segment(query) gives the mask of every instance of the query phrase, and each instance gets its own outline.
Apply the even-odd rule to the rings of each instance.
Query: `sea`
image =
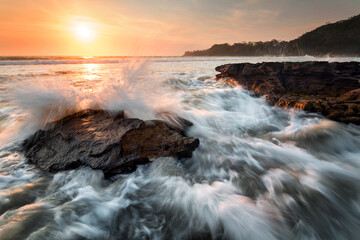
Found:
[[[303,57],[0,57],[0,240],[21,239],[33,240],[92,239],[239,239],[247,240],[296,239],[360,239],[360,129],[358,125],[334,122],[316,114],[269,106],[264,98],[255,97],[240,86],[229,86],[215,78],[215,67],[227,63],[278,61],[360,61],[360,58],[317,58],[307,56]],[[192,122],[193,126],[187,130],[186,134],[200,139],[200,147],[194,151],[192,158],[178,160],[170,157],[156,159],[150,164],[138,166],[135,172],[128,174],[120,174],[106,180],[102,171],[86,167],[55,173],[44,172],[26,160],[21,146],[24,140],[49,123],[70,114],[88,108],[104,109],[110,112],[125,111],[126,116],[145,120],[156,119],[159,112],[171,112]]]

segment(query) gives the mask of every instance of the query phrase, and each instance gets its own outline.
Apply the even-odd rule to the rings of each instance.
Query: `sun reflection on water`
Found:
[[[85,80],[94,80],[99,78],[99,75],[98,64],[84,64],[84,68],[85,72],[84,76],[83,76]]]

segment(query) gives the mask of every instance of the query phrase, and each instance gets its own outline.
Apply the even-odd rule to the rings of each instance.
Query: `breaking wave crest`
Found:
[[[108,110],[111,114],[120,111],[125,111],[126,116],[140,118],[146,120],[156,118],[157,113],[170,110],[175,110],[178,106],[177,99],[170,96],[165,90],[161,88],[162,82],[148,75],[147,72],[148,61],[140,60],[133,60],[122,65],[114,79],[102,79],[99,82],[93,83],[86,81],[80,83],[69,80],[55,81],[48,78],[42,79],[32,78],[28,80],[9,82],[6,86],[9,92],[8,97],[16,110],[21,114],[24,121],[16,127],[22,132],[16,132],[16,137],[21,139],[31,134],[38,129],[43,128],[47,123],[52,122],[74,113],[88,108]]]

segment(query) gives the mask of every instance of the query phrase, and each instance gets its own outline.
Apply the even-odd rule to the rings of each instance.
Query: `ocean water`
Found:
[[[239,62],[326,60],[328,61],[360,61],[360,59],[315,59],[311,57],[276,58],[200,58],[165,57],[161,58],[123,58],[13,57],[0,57],[0,239],[230,239],[360,239],[360,126],[342,124],[325,119],[320,115],[281,109],[267,105],[263,98],[256,98],[240,87],[233,88],[215,80],[215,67],[221,64]],[[195,124],[186,134],[200,138],[200,147],[193,153],[193,157],[179,161],[171,158],[161,158],[148,165],[139,166],[134,173],[121,175],[105,180],[102,172],[85,167],[53,174],[43,172],[27,162],[21,151],[21,142],[47,123],[79,110],[92,107],[101,108],[110,111],[124,110],[128,116],[144,119],[155,119],[159,111],[171,111]]]

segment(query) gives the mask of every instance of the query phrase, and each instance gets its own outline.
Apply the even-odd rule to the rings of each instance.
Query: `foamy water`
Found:
[[[311,57],[297,58],[109,58],[83,59],[76,58],[18,59],[0,58],[0,239],[357,239],[360,235],[360,126],[346,125],[327,120],[318,115],[301,112],[286,111],[267,105],[265,99],[252,97],[250,93],[238,87],[231,88],[215,80],[215,66],[232,62],[295,61],[315,60]],[[192,158],[179,161],[171,158],[161,158],[148,165],[139,166],[134,173],[121,175],[105,180],[102,172],[85,168],[53,174],[42,172],[26,161],[19,146],[23,139],[42,127],[46,122],[55,120],[73,112],[90,107],[106,109],[111,112],[122,110],[129,116],[145,119],[154,119],[160,111],[171,111],[193,122],[194,126],[187,131],[188,135],[200,138],[200,146],[194,153]],[[337,62],[360,59],[324,59]]]

